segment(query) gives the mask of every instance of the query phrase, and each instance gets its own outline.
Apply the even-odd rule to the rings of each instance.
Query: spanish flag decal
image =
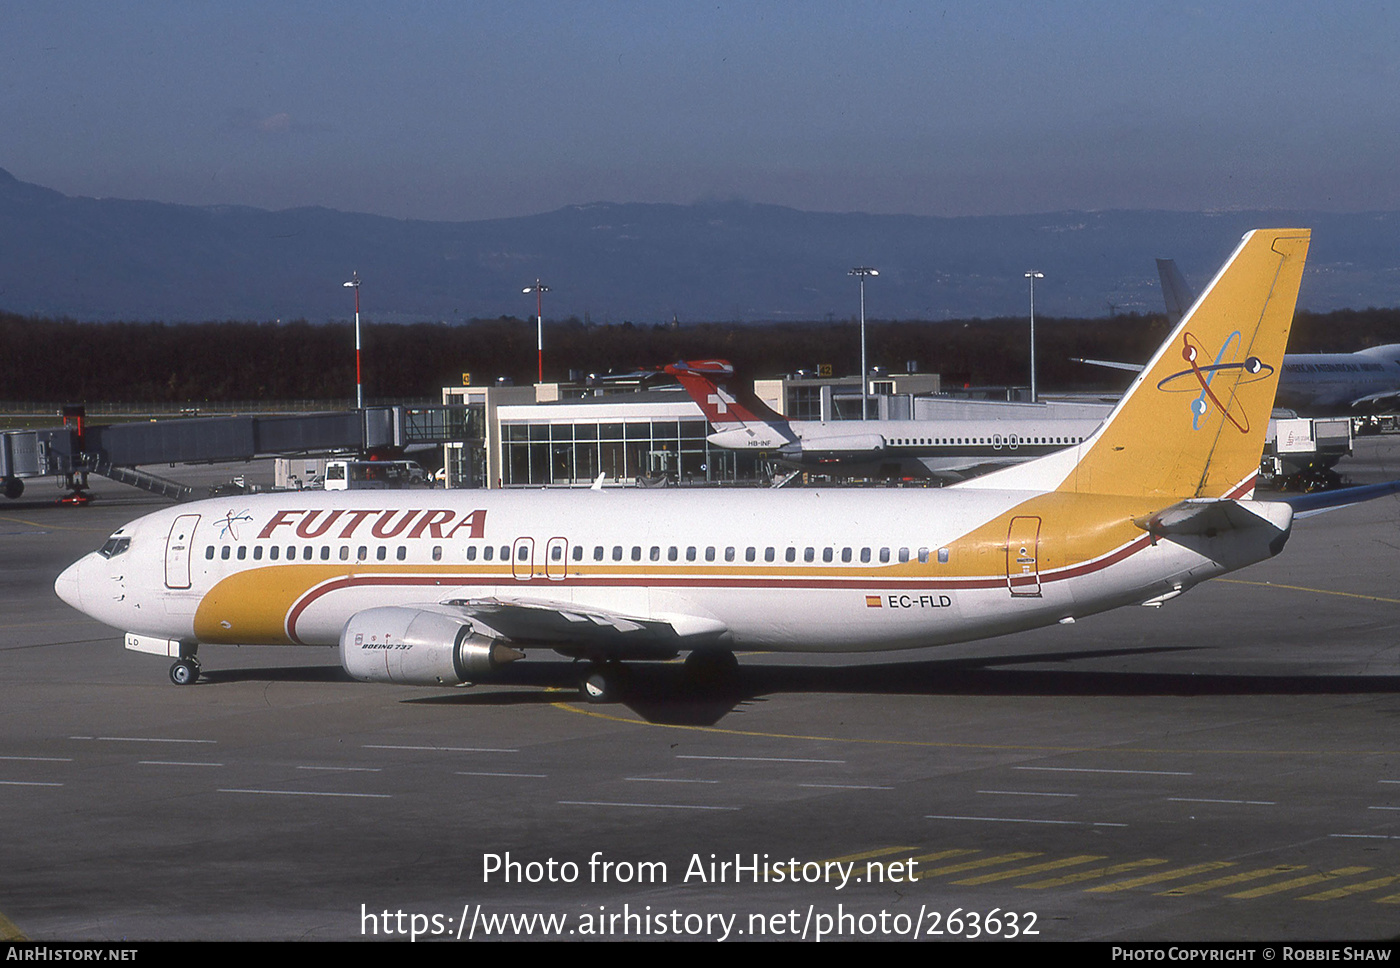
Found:
[[[881,607],[881,597],[877,595],[866,595],[866,601],[867,607],[873,608],[877,608]]]

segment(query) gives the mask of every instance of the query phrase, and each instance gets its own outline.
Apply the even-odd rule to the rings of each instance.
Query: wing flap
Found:
[[[602,609],[581,608],[576,604],[517,598],[486,598],[482,599],[455,599],[444,603],[479,625],[515,643],[550,647],[566,655],[596,658],[669,658],[680,651],[716,640],[728,630],[724,623],[710,617],[680,613],[666,613],[649,616],[626,615]]]

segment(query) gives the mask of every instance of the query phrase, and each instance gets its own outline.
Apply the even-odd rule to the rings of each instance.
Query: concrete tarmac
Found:
[[[334,650],[207,647],[199,684],[180,688],[167,680],[168,660],[123,651],[120,635],[72,611],[52,594],[53,577],[118,526],[163,502],[95,478],[98,501],[88,508],[53,507],[53,489],[35,483],[21,500],[0,504],[0,935],[41,939],[329,939],[428,937],[856,938],[1015,936],[1044,940],[1383,939],[1400,935],[1400,499],[1391,497],[1299,521],[1282,556],[1201,587],[1159,609],[1127,608],[1068,626],[942,649],[871,656],[743,655],[737,686],[725,692],[688,689],[677,664],[638,666],[627,702],[599,708],[577,699],[574,666],[543,651],[512,667],[512,682],[455,690],[356,684],[340,671]],[[1400,477],[1400,439],[1364,438],[1344,470],[1359,482]]]

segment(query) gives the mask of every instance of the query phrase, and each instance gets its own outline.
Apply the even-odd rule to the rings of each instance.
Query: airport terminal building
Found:
[[[651,388],[637,383],[602,387],[579,384],[541,384],[533,386],[467,386],[443,388],[442,403],[467,407],[479,436],[445,447],[448,487],[499,487],[590,486],[603,474],[605,485],[757,485],[771,481],[776,469],[768,454],[719,448],[706,439],[712,431],[699,407],[680,386]],[[755,393],[777,412],[799,419],[858,419],[860,410],[860,377],[837,378],[797,376],[759,381]],[[871,415],[896,419],[912,417],[917,408],[914,394],[938,391],[938,376],[931,374],[876,375],[871,378]]]
[[[706,439],[711,430],[698,406],[680,388],[559,399],[557,386],[446,388],[443,403],[463,404],[480,412],[481,439],[446,445],[447,486],[524,487],[555,486],[590,486],[603,474],[605,484],[669,484],[680,485],[760,483],[771,473],[758,455],[717,448]],[[556,399],[535,400],[537,391]]]

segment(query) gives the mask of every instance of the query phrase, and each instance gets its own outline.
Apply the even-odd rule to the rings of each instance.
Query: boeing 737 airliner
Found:
[[[226,643],[338,646],[345,670],[360,680],[433,685],[481,681],[533,645],[592,661],[581,684],[588,699],[612,696],[617,662],[689,653],[699,662],[733,662],[730,650],[869,651],[940,645],[1066,622],[1121,605],[1162,603],[1206,580],[1277,554],[1289,536],[1291,507],[1250,499],[1310,237],[1306,229],[1252,231],[1244,240],[1102,425],[1084,440],[1056,453],[944,489],[690,490],[298,492],[204,501],[154,512],[123,527],[57,578],[56,591],[70,605],[126,633],[127,648],[170,656],[176,683],[197,679],[199,646]]]

